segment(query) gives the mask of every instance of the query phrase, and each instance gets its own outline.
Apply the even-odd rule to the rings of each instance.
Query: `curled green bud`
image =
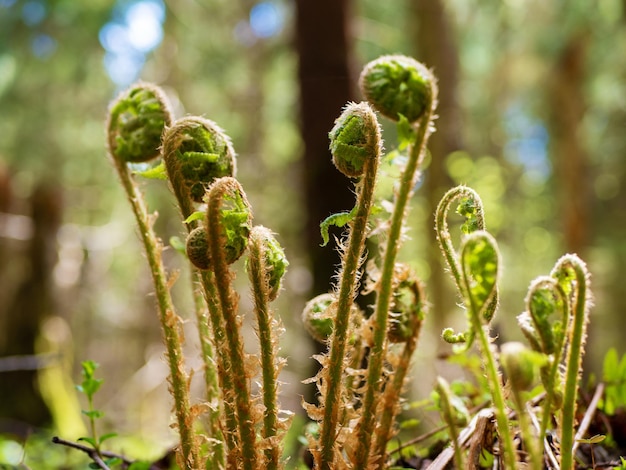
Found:
[[[495,308],[491,302],[497,295],[497,284],[500,261],[500,256],[495,239],[488,232],[480,230],[472,233],[464,238],[460,250],[461,254],[460,258],[462,273],[467,306],[487,323],[492,319]]]
[[[411,123],[417,121],[432,107],[436,94],[436,87],[435,78],[425,66],[412,58],[400,55],[387,55],[379,58],[367,64],[361,74],[359,82],[362,93],[375,109],[385,116],[397,122],[401,114]]]
[[[302,320],[305,328],[312,338],[321,343],[326,343],[332,334],[334,325],[334,320],[333,309],[331,309],[331,305],[335,300],[333,295],[329,293],[325,293],[317,296],[310,300],[304,307],[302,315]]]
[[[502,345],[500,355],[500,362],[508,378],[508,382],[515,391],[528,391],[534,387],[537,367],[545,363],[545,359],[541,354],[531,350],[519,342],[509,342]]]
[[[348,177],[357,177],[363,174],[365,162],[369,159],[375,159],[379,158],[382,148],[381,131],[375,113],[365,101],[357,104],[349,103],[337,119],[333,128],[329,134],[331,150],[334,164],[338,170]]]
[[[424,297],[422,285],[407,265],[398,265],[396,269],[390,315],[389,325],[387,333],[389,341],[396,343],[404,343],[419,332],[424,316]]]
[[[555,278],[544,276],[540,276],[531,283],[526,299],[526,307],[533,324],[537,339],[540,344],[540,351],[546,354],[553,354],[560,351],[564,338],[564,330],[569,314],[569,308],[566,295]]]
[[[263,256],[265,258],[264,263],[267,274],[268,292],[268,300],[272,301],[276,299],[280,290],[282,278],[284,277],[287,268],[289,264],[285,255],[284,251],[270,230],[261,226],[257,226],[252,229],[250,240],[250,244],[261,243]]]
[[[450,344],[463,344],[467,342],[468,332],[459,333],[455,333],[454,328],[445,328],[442,332],[441,336],[444,341]]]
[[[218,227],[219,238],[217,246],[221,251],[227,264],[231,264],[240,258],[246,249],[251,229],[252,214],[250,206],[244,191],[238,181],[231,177],[223,177],[216,180],[210,187],[207,197],[207,227]],[[209,237],[216,232],[213,230],[209,230]],[[212,257],[216,253],[211,249]],[[210,246],[213,244],[210,239]]]
[[[187,197],[196,202],[202,202],[207,187],[217,178],[235,175],[236,171],[235,153],[229,138],[214,122],[200,117],[189,116],[177,120],[172,127],[168,128],[163,137],[163,156],[168,176],[177,195],[182,191]]]
[[[470,192],[470,194],[461,198],[457,207],[456,212],[465,218],[465,221],[461,227],[461,230],[465,235],[481,229],[483,217],[482,212],[482,202],[478,199],[476,199]]]
[[[114,158],[121,162],[145,162],[158,157],[162,134],[165,127],[170,125],[172,121],[172,115],[169,104],[163,92],[156,86],[144,83],[139,83],[120,94],[112,104],[109,110],[107,125],[107,138],[109,151]]]
[[[302,320],[305,328],[312,338],[321,343],[326,343],[330,338],[333,333],[337,307],[335,294],[327,293],[318,295],[309,301],[305,306],[302,313]],[[353,334],[348,335],[350,344],[355,344],[360,338],[360,329],[363,319],[363,315],[357,305],[353,303],[350,314],[351,330]]]
[[[191,263],[196,267],[200,269],[205,270],[210,267],[210,258],[209,253],[208,238],[206,230],[204,227],[200,226],[190,232],[187,238],[185,248],[186,253]]]

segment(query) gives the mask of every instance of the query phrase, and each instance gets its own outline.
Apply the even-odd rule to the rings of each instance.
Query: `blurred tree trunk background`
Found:
[[[436,126],[436,131],[429,140],[428,148],[430,155],[429,164],[424,176],[424,186],[429,214],[434,214],[441,197],[454,184],[445,169],[446,157],[454,151],[462,149],[461,114],[457,97],[459,74],[459,56],[456,43],[454,27],[451,23],[445,4],[442,0],[421,0],[411,3],[412,36],[416,58],[432,68],[438,80],[439,89]],[[448,315],[454,307],[454,295],[451,295],[450,288],[434,230],[426,230],[429,239],[428,264],[430,268],[429,287],[430,301],[432,305],[431,315],[434,319],[435,331],[441,331],[447,325]]]
[[[328,134],[334,122],[347,102],[355,99],[355,77],[352,73],[349,23],[351,0],[324,0],[314,2],[299,0],[295,3],[295,43],[298,56],[298,76],[300,95],[300,124],[303,147],[303,172],[306,212],[306,247],[310,257],[313,280],[312,291],[315,295],[329,291],[329,283],[339,262],[336,250],[320,247],[320,222],[333,213],[348,210],[355,204],[349,181],[335,169],[331,161]]]
[[[334,122],[347,102],[355,100],[354,77],[350,66],[351,52],[349,25],[351,0],[323,0],[319,1],[297,0],[295,15],[295,45],[298,56],[299,110],[299,122],[303,148],[302,155],[302,172],[304,199],[305,227],[304,245],[308,256],[312,279],[310,296],[328,292],[332,287],[335,272],[340,260],[334,242],[324,247],[320,246],[320,222],[333,213],[348,210],[355,204],[350,182],[332,165],[328,134]],[[314,353],[321,353],[326,348],[309,338]],[[312,385],[306,394],[306,401],[314,402],[316,390]],[[309,375],[314,376],[317,372],[318,363],[311,363]],[[333,231],[339,237],[341,232]]]
[[[0,389],[0,422],[4,416],[11,420],[0,425],[0,431],[13,432],[25,437],[28,433],[26,423],[41,427],[51,425],[51,415],[38,389],[37,375],[38,369],[46,367],[46,361],[58,361],[58,358],[49,358],[39,354],[35,347],[36,341],[41,333],[40,328],[44,321],[57,313],[52,272],[57,260],[57,235],[61,225],[63,206],[61,187],[48,183],[40,183],[27,201],[28,213],[29,229],[25,230],[28,239],[22,245],[24,249],[4,254],[4,265],[17,268],[22,262],[21,277],[5,280],[14,284],[12,295],[3,296],[0,314],[3,333],[0,344],[0,358],[14,358],[13,366],[5,361],[8,370],[1,370],[3,385]]]
[[[586,69],[587,34],[579,32],[567,39],[554,64],[552,78],[546,90],[549,104],[550,132],[553,139],[552,147],[555,172],[555,183],[557,187],[557,204],[562,215],[561,225],[564,239],[564,247],[567,252],[576,253],[584,259],[592,231],[589,214],[590,198],[589,170],[587,154],[582,141],[582,123],[588,105],[584,90]]]

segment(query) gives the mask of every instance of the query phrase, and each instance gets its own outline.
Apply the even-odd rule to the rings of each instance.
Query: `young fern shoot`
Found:
[[[542,355],[525,347],[521,342],[508,342],[501,346],[500,361],[503,369],[507,376],[510,390],[515,408],[523,442],[530,457],[527,467],[531,470],[543,470],[543,459],[539,444],[543,441],[537,438],[537,434],[533,432],[526,408],[526,393],[534,386],[535,370],[545,359]]]
[[[109,152],[136,219],[149,263],[156,292],[160,321],[163,332],[170,372],[170,381],[171,391],[174,398],[177,423],[181,439],[181,461],[184,466],[199,469],[200,463],[197,444],[193,432],[193,421],[188,394],[180,328],[180,319],[175,311],[170,292],[169,285],[161,257],[163,247],[153,230],[154,215],[148,214],[142,194],[129,171],[128,163],[147,161],[158,157],[162,131],[172,121],[170,109],[164,96],[156,87],[145,84],[138,84],[121,94],[111,106],[107,123]]]
[[[493,318],[498,305],[497,281],[500,261],[500,257],[496,242],[490,234],[484,230],[484,218],[482,204],[477,194],[469,188],[460,185],[445,194],[437,209],[435,222],[438,239],[441,249],[466,308],[468,319],[468,331],[457,335],[450,328],[443,331],[442,338],[450,343],[464,343],[460,350],[463,351],[470,347],[474,339],[478,339],[480,349],[483,356],[485,371],[490,385],[502,450],[503,458],[506,468],[516,468],[516,456],[507,413],[497,361],[486,329]],[[447,215],[455,199],[460,201],[457,212],[467,219],[461,229],[464,234],[458,254],[453,247],[447,224]]]
[[[565,337],[565,330],[569,316],[569,303],[565,293],[555,278],[548,276],[540,276],[530,284],[526,300],[526,311],[518,316],[518,324],[533,350],[543,355],[545,359],[540,368],[540,375],[546,394],[543,404],[542,416],[539,435],[543,438],[546,434],[554,409],[560,409],[563,403],[562,380],[559,370],[562,360]],[[556,319],[550,318],[556,315]]]
[[[274,332],[283,330],[279,322],[273,318],[269,305],[278,295],[282,279],[288,265],[284,252],[270,231],[266,227],[258,226],[252,229],[249,244],[249,255],[247,261],[247,269],[254,300],[254,309],[256,314],[261,353],[261,365],[262,373],[264,416],[262,437],[267,441],[267,449],[264,454],[266,459],[262,467],[268,470],[274,470],[280,468],[280,461],[282,446],[279,439],[281,430],[286,427],[285,423],[280,421],[277,400],[278,389],[277,376],[284,362],[276,357],[277,339]]]
[[[162,154],[168,180],[189,234],[186,241],[186,252],[191,263],[195,268],[192,273],[192,283],[202,285],[206,305],[197,302],[195,311],[203,361],[207,401],[209,407],[208,429],[211,437],[208,461],[215,467],[224,466],[223,432],[220,423],[220,382],[224,395],[224,411],[228,422],[226,436],[230,450],[237,445],[231,431],[235,425],[233,405],[234,392],[231,377],[224,372],[227,368],[222,320],[216,300],[217,294],[211,271],[207,233],[200,220],[192,218],[207,188],[216,178],[236,175],[236,156],[229,138],[214,122],[200,117],[188,116],[178,120],[164,132]],[[218,357],[214,360],[213,341]],[[210,331],[212,325],[213,338]]]
[[[372,203],[382,145],[379,125],[372,109],[365,103],[348,105],[336,122],[330,134],[333,159],[336,167],[348,176],[359,178],[356,188],[357,198],[353,220],[350,221],[347,245],[343,254],[341,271],[336,299],[336,309],[327,367],[324,367],[322,380],[325,384],[322,399],[322,419],[318,449],[313,449],[316,465],[321,470],[333,470],[338,457],[335,442],[342,412],[342,390],[344,371],[344,362],[352,309],[366,237],[368,219]]]
[[[241,320],[238,314],[238,298],[231,285],[233,276],[228,267],[241,257],[248,244],[251,227],[251,209],[241,185],[233,177],[223,177],[216,180],[211,186],[206,197],[207,203],[206,229],[208,236],[211,266],[215,279],[219,309],[222,315],[231,369],[225,372],[232,374],[236,414],[238,442],[240,448],[229,449],[240,457],[239,467],[248,470],[257,470],[259,460],[250,391],[251,372],[247,370],[240,329]]]
[[[427,140],[433,129],[433,122],[437,99],[436,80],[429,70],[420,63],[411,58],[403,56],[384,56],[368,64],[364,69],[360,78],[360,86],[365,96],[376,110],[393,120],[410,124],[413,140],[409,147],[408,159],[402,173],[395,196],[392,215],[387,232],[380,275],[376,287],[377,298],[373,318],[373,340],[370,350],[365,389],[360,417],[356,432],[356,446],[353,465],[358,469],[369,468],[370,464],[375,465],[383,465],[376,462],[377,456],[370,460],[371,449],[380,394],[381,381],[386,351],[387,322],[391,303],[393,280],[396,258],[401,242],[401,236],[409,200],[419,176],[419,169],[426,151]]]
[[[482,201],[479,195],[471,188],[464,186],[458,186],[448,191],[442,198],[437,208],[435,218],[435,229],[439,246],[458,290],[462,297],[466,296],[465,288],[462,279],[462,271],[455,248],[452,243],[452,238],[449,231],[447,218],[453,204],[458,201],[457,213],[465,218],[465,222],[461,227],[462,234],[466,234],[485,229],[484,212]],[[472,328],[468,328],[466,332],[456,334],[450,327],[442,331],[442,337],[446,342],[461,346],[454,349],[458,352],[466,350],[472,345],[475,333]],[[497,305],[497,293],[492,302],[493,306]]]
[[[491,340],[486,330],[494,315],[493,300],[497,293],[497,283],[500,264],[500,256],[495,239],[488,232],[480,230],[471,233],[463,239],[460,249],[460,263],[462,271],[462,284],[466,295],[464,300],[469,316],[471,328],[478,341],[481,352],[483,356],[485,370],[490,386],[504,462],[506,468],[516,468],[516,454],[507,413],[502,384],[495,353],[492,349]]]
[[[559,259],[552,271],[551,276],[555,278],[568,297],[570,314],[567,331],[568,343],[565,378],[560,426],[561,430],[561,470],[571,470],[573,466],[574,427],[576,404],[582,361],[587,333],[587,326],[589,319],[589,312],[591,305],[590,276],[585,264],[577,255],[567,254]]]
[[[407,265],[397,263],[394,281],[393,296],[387,338],[390,343],[403,346],[399,354],[391,352],[387,355],[389,362],[395,364],[394,368],[384,387],[379,408],[380,423],[376,430],[372,454],[382,468],[387,463],[387,445],[395,433],[393,426],[396,417],[400,410],[401,399],[406,377],[410,368],[411,359],[416,348],[419,336],[427,309],[423,285]]]

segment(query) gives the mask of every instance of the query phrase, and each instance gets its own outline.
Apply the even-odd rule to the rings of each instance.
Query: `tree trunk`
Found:
[[[424,187],[429,205],[429,213],[434,214],[438,203],[445,192],[454,184],[445,171],[445,158],[452,152],[461,148],[461,118],[457,95],[457,89],[459,70],[459,61],[454,32],[446,14],[445,7],[442,0],[420,0],[411,3],[412,13],[413,36],[417,51],[416,58],[433,70],[438,80],[439,89],[436,126],[437,130],[430,138],[428,146],[431,154],[431,161],[425,175]],[[434,215],[425,231],[430,238],[428,257],[431,273],[428,285],[432,304],[431,315],[435,320],[435,328],[440,330],[447,324],[446,316],[454,307],[455,294],[451,292],[452,283],[447,281],[443,266],[444,261],[437,244],[435,231],[430,228],[434,222]]]
[[[351,209],[355,202],[350,182],[332,166],[328,134],[345,104],[354,97],[349,63],[350,51],[348,28],[349,0],[297,0],[296,5],[296,47],[299,55],[298,76],[300,87],[300,123],[303,142],[304,180],[305,203],[307,216],[305,242],[310,258],[313,277],[313,293],[318,294],[329,290],[329,282],[339,261],[336,251],[328,246],[321,248],[319,223],[332,213]]]
[[[587,42],[586,34],[571,36],[559,56],[553,69],[549,88],[551,147],[554,165],[554,175],[566,252],[576,253],[582,257],[589,240],[589,182],[586,152],[581,141],[580,130],[586,107],[583,91],[585,76],[585,54]]]
[[[7,335],[0,351],[0,356],[22,356],[20,363],[30,362],[30,365],[2,373],[0,391],[0,416],[13,420],[8,424],[6,431],[22,434],[31,426],[45,426],[50,424],[51,415],[39,392],[37,384],[37,368],[42,367],[34,358],[36,352],[35,343],[39,335],[41,322],[53,312],[54,306],[52,279],[52,271],[57,259],[57,234],[62,218],[62,208],[61,193],[59,187],[41,185],[35,189],[30,201],[33,232],[26,255],[28,264],[27,277],[23,280],[14,297],[5,320]]]

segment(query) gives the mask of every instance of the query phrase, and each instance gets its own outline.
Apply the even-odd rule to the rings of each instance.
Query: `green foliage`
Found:
[[[548,278],[541,284],[534,283],[529,290],[527,301],[527,307],[534,325],[534,329],[539,337],[541,345],[541,350],[546,354],[552,354],[560,349],[564,339],[564,328],[563,323],[567,321],[568,313],[565,295],[559,286],[552,278]],[[556,320],[549,321],[556,313],[558,315]]]
[[[602,379],[605,384],[605,391],[603,400],[600,406],[603,411],[609,415],[614,415],[617,410],[622,409],[626,407],[626,354],[620,360],[616,348],[610,348],[605,355],[603,363],[603,372]]]
[[[415,142],[416,137],[416,132],[414,128],[406,117],[400,113],[399,118],[397,125],[398,143],[398,150],[401,151],[406,149],[413,142]]]
[[[320,223],[320,230],[323,242],[320,246],[326,246],[329,241],[329,230],[330,226],[343,227],[356,217],[357,208],[355,207],[349,212],[342,212],[330,215],[325,220]]]
[[[147,179],[167,180],[167,175],[165,169],[165,165],[162,163],[146,170],[141,171],[139,170],[134,171],[134,174],[138,174],[137,175]]]
[[[185,224],[189,224],[193,222],[201,220],[205,217],[205,213],[202,211],[195,211],[187,217],[184,221]]]
[[[77,390],[85,394],[90,404],[91,403],[95,394],[100,388],[104,380],[95,378],[95,372],[99,365],[93,361],[86,361],[82,362],[82,370],[83,380],[80,385],[75,386]]]

